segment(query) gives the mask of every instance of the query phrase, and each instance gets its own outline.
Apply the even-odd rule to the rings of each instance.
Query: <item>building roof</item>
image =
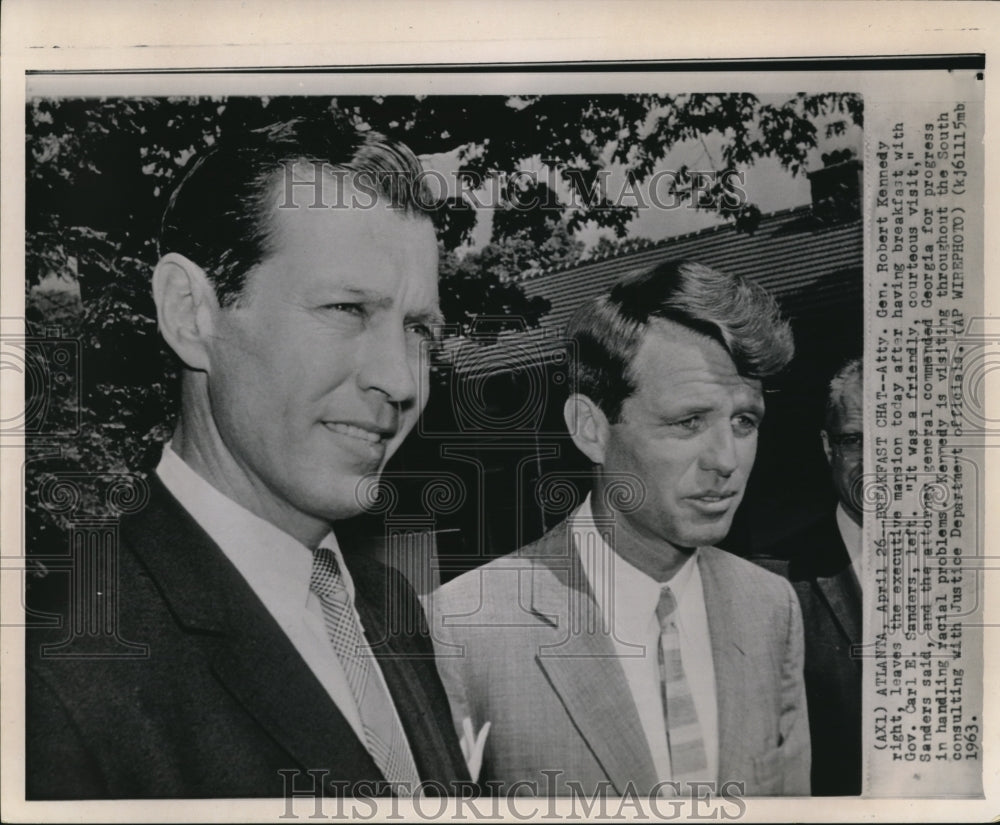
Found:
[[[526,273],[518,281],[529,296],[542,296],[551,302],[550,312],[541,319],[541,329],[501,336],[499,343],[474,356],[463,347],[456,365],[460,371],[485,367],[487,361],[495,371],[509,347],[527,343],[526,336],[540,347],[543,358],[556,357],[561,347],[559,338],[572,312],[584,301],[606,291],[622,278],[668,260],[690,259],[723,271],[743,276],[764,286],[777,298],[786,315],[794,319],[829,311],[838,306],[861,305],[863,281],[863,226],[861,217],[833,222],[818,219],[809,205],[764,215],[754,233],[738,233],[732,223],[634,246],[607,257]]]

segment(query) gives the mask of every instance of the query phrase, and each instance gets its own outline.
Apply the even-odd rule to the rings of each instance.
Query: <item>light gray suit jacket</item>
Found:
[[[438,664],[458,729],[468,716],[477,729],[492,721],[479,782],[493,782],[495,792],[565,796],[573,793],[591,796],[603,787],[610,795],[649,794],[659,780],[629,687],[579,561],[566,521],[534,543],[448,582],[431,597],[429,607]],[[803,677],[803,632],[799,603],[788,581],[717,548],[701,548],[698,557],[706,604],[717,689],[719,732],[719,782],[742,782],[745,795],[808,795],[810,768],[809,733]]]

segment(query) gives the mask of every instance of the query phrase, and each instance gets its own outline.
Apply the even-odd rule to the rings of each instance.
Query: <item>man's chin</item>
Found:
[[[394,497],[381,490],[378,473],[359,474],[343,473],[334,478],[311,479],[308,486],[300,486],[294,490],[289,490],[288,500],[296,510],[313,518],[330,523],[353,518],[368,512],[379,511],[384,512],[394,505]]]
[[[370,472],[356,472],[342,475],[325,487],[320,495],[313,498],[313,511],[321,514],[325,520],[333,522],[357,517],[365,514],[388,513],[397,505],[398,493],[392,482],[387,483],[381,476],[381,467]]]
[[[704,546],[714,546],[724,540],[730,531],[731,523],[731,519],[727,519],[724,525],[713,525],[709,528],[698,529],[692,530],[683,536],[683,541],[679,546],[693,549]]]

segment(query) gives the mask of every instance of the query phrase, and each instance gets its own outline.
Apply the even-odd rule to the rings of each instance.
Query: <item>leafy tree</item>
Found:
[[[527,297],[517,282],[518,276],[544,266],[573,263],[581,257],[584,244],[572,237],[564,221],[548,218],[539,223],[543,239],[539,242],[534,229],[526,226],[496,238],[484,247],[460,257],[451,251],[444,250],[441,261],[441,281],[447,288],[442,295],[442,310],[446,318],[459,327],[458,334],[468,336],[476,319],[483,313],[480,307],[489,306],[494,317],[505,316],[523,321],[526,326],[535,326],[549,310],[549,301],[537,296]],[[477,331],[481,337],[482,327],[478,326]]]
[[[862,97],[848,93],[796,94],[781,102],[763,101],[753,94],[703,93],[674,95],[637,94],[615,95],[428,97],[340,98],[356,119],[404,140],[419,153],[460,152],[460,172],[478,180],[518,170],[527,159],[539,159],[556,171],[573,198],[561,202],[561,209],[572,232],[589,222],[612,229],[622,238],[638,208],[634,205],[618,205],[600,195],[598,179],[613,163],[619,166],[631,182],[646,181],[671,150],[687,142],[716,138],[720,145],[713,171],[718,182],[763,158],[774,158],[794,176],[803,173],[811,152],[822,142],[844,135],[850,126],[863,124]],[[699,204],[750,229],[759,210],[750,203],[730,209],[717,188]],[[681,167],[669,191],[683,201],[692,199],[691,169]]]
[[[637,206],[612,203],[599,192],[598,177],[615,164],[633,181],[645,181],[675,146],[715,136],[720,144],[714,170],[720,178],[765,157],[775,157],[791,174],[800,174],[820,140],[835,138],[862,121],[861,97],[848,93],[798,94],[781,103],[764,102],[752,94],[680,94],[676,95],[462,96],[375,97],[185,98],[86,100],[31,100],[27,114],[28,272],[33,280],[64,269],[65,260],[80,250],[78,275],[85,292],[102,288],[101,265],[112,253],[148,260],[154,257],[153,240],[170,189],[192,155],[231,129],[252,128],[286,118],[323,113],[331,119],[331,128],[376,129],[408,143],[419,154],[457,152],[459,173],[477,181],[521,170],[528,161],[545,162],[565,192],[547,191],[544,209],[566,219],[571,232],[590,221],[623,237]],[[449,249],[469,240],[476,214],[454,196],[441,221]],[[690,169],[680,168],[671,189],[681,200],[692,198]],[[707,198],[700,204],[727,218],[739,217],[721,198]],[[109,242],[101,255],[100,240]]]

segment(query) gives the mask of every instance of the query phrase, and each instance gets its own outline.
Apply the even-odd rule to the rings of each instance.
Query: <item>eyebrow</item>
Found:
[[[680,404],[677,408],[662,416],[666,420],[695,415],[703,415],[712,413],[716,411],[716,406],[711,404],[702,404],[698,402],[693,402],[689,404]],[[734,409],[734,414],[747,413],[753,413],[762,418],[765,414],[767,406],[763,403],[750,402],[737,405]]]
[[[392,305],[392,297],[365,288],[346,285],[336,285],[334,288],[350,297],[379,308],[386,308]]]
[[[426,324],[431,327],[441,327],[445,325],[445,319],[443,313],[437,308],[436,308],[409,314],[405,318],[409,321],[417,321]]]
[[[697,403],[681,403],[675,408],[669,411],[668,418],[673,418],[678,416],[703,415],[712,412],[715,408],[710,405],[705,405]]]
[[[754,401],[737,407],[737,412],[746,413],[751,413],[762,419],[766,414],[766,405],[763,401],[759,402]]]
[[[393,297],[361,287],[349,286],[342,286],[338,288],[349,296],[377,309],[389,309],[393,303]],[[444,316],[438,306],[428,308],[409,313],[405,317],[408,322],[414,321],[424,323],[430,326],[443,326],[445,322]]]

